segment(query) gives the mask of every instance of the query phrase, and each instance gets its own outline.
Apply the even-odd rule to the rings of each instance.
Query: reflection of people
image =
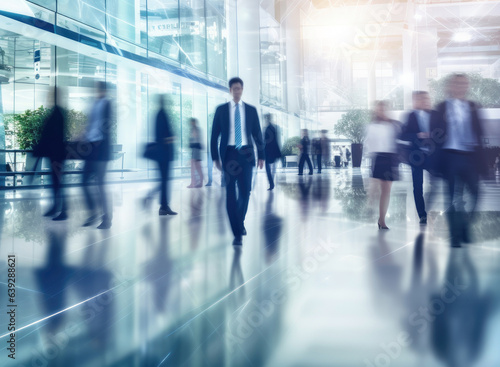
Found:
[[[153,303],[157,311],[164,311],[166,307],[168,299],[168,296],[172,281],[172,268],[173,262],[169,254],[170,238],[170,220],[166,220],[159,225],[160,232],[156,247],[150,259],[145,264],[143,268],[145,276],[144,279],[150,282],[154,290],[153,299]],[[148,222],[147,226],[143,232],[145,236],[146,243],[155,243],[152,238]]]
[[[92,225],[99,219],[97,206],[101,206],[103,214],[102,223],[97,227],[100,229],[107,229],[111,227],[112,221],[112,204],[108,200],[106,193],[104,180],[108,162],[111,158],[110,143],[111,113],[111,102],[106,96],[107,92],[105,82],[98,82],[96,86],[97,92],[97,97],[90,112],[87,128],[85,134],[85,139],[90,148],[90,154],[86,156],[85,164],[83,170],[83,186],[87,207],[91,214],[84,224],[84,226],[88,226]],[[96,176],[99,197],[98,201],[91,193],[88,185],[93,175]]]
[[[270,193],[266,203],[265,214],[263,218],[262,228],[264,233],[266,256],[267,262],[270,262],[272,258],[278,251],[282,227],[282,218],[275,214],[275,210],[273,208],[274,194]]]
[[[443,291],[431,297],[431,304],[438,303],[444,304],[444,309],[438,313],[431,313],[431,339],[433,350],[437,357],[450,367],[467,367],[472,366],[480,359],[485,342],[485,336],[489,318],[493,309],[493,295],[481,292],[480,283],[476,271],[468,253],[451,251],[449,255],[445,280],[444,289],[448,290],[446,300],[443,296]]]
[[[414,110],[409,114],[406,122],[403,127],[401,136],[403,140],[409,141],[411,144],[408,159],[412,172],[413,189],[414,199],[418,215],[420,220],[420,224],[427,224],[427,215],[423,193],[423,183],[424,169],[429,171],[430,163],[431,146],[430,137],[430,124],[431,118],[436,118],[437,112],[432,110],[431,105],[431,101],[428,93],[424,91],[413,91],[413,104]]]
[[[436,139],[439,161],[439,166],[448,184],[448,206],[447,215],[450,231],[452,246],[459,247],[462,242],[466,243],[470,242],[469,227],[477,200],[479,189],[479,174],[486,174],[488,169],[481,145],[483,133],[479,118],[478,107],[475,103],[466,99],[469,87],[469,80],[465,74],[455,74],[448,80],[448,87],[449,99],[438,105],[436,118],[431,121],[431,132],[440,138]],[[466,213],[463,192],[466,185],[471,194],[470,211]]]
[[[159,215],[176,215],[177,213],[172,210],[169,205],[169,190],[168,185],[170,169],[170,165],[174,158],[174,148],[173,146],[175,138],[166,109],[164,96],[160,94],[159,99],[160,110],[157,113],[155,123],[155,141],[159,146],[160,158],[157,162],[160,170],[161,180],[159,188],[151,191],[145,199],[147,203],[154,193],[159,189],[160,193],[160,204]]]
[[[270,186],[268,190],[273,190],[274,186],[274,175],[276,170],[275,163],[281,156],[281,153],[279,145],[279,138],[277,128],[272,122],[272,115],[267,113],[264,117],[267,126],[264,133],[265,151],[265,162],[266,172],[269,183]]]
[[[242,236],[246,234],[244,222],[247,211],[252,182],[252,172],[256,162],[253,141],[257,147],[258,167],[262,169],[264,162],[264,145],[257,111],[255,107],[243,102],[241,98],[243,91],[243,81],[239,78],[232,78],[229,82],[230,92],[233,98],[230,102],[217,107],[213,122],[211,141],[211,152],[214,163],[219,170],[224,170],[226,189],[226,206],[234,238],[233,244],[242,245]],[[218,147],[218,141],[220,135],[220,151]],[[235,190],[238,185],[238,191]]]
[[[49,217],[56,216],[52,219],[58,221],[67,219],[66,206],[66,202],[64,198],[62,187],[63,175],[63,168],[66,154],[65,141],[65,121],[64,112],[59,103],[61,97],[59,88],[55,87],[53,91],[54,95],[54,105],[44,124],[39,143],[34,150],[34,155],[47,157],[50,159],[51,165],[52,190],[54,199],[52,208],[43,215]],[[60,215],[54,216],[58,213]]]
[[[299,170],[299,175],[303,175],[303,169],[305,162],[307,162],[309,170],[309,175],[313,175],[313,169],[311,160],[309,156],[310,142],[308,135],[308,130],[306,129],[302,129],[302,138],[301,138],[299,147],[301,151],[298,170]]]
[[[46,309],[44,311],[48,316],[64,309],[67,296],[67,285],[75,271],[70,267],[64,264],[64,254],[67,236],[67,228],[63,227],[58,232],[50,228],[47,233],[48,237],[47,243],[48,247],[47,256],[43,267],[35,270],[35,275],[37,279],[41,298],[40,304]],[[54,332],[60,326],[64,319],[66,313],[62,313],[49,319],[49,323],[46,327],[50,332]]]
[[[201,152],[202,148],[201,141],[201,134],[200,129],[198,125],[198,120],[195,118],[190,118],[191,129],[190,134],[189,141],[190,147],[192,151],[191,162],[191,182],[188,188],[197,188],[202,187],[203,181],[203,173],[201,167]],[[196,180],[196,175],[198,176]]]
[[[388,229],[385,222],[385,219],[389,205],[392,182],[399,179],[398,170],[397,149],[396,140],[400,133],[400,129],[399,122],[389,118],[387,114],[387,108],[388,106],[386,101],[376,101],[372,120],[367,128],[364,152],[369,153],[372,159],[372,183],[371,198],[373,199],[374,189],[380,189],[378,225],[379,229]]]

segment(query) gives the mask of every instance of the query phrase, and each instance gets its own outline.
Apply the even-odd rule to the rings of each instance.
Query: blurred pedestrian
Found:
[[[149,192],[144,200],[145,206],[148,206],[151,199],[154,194],[159,191],[160,193],[160,203],[159,214],[160,216],[169,215],[178,215],[169,207],[170,191],[168,185],[170,170],[170,165],[174,158],[174,147],[175,137],[166,108],[166,99],[164,95],[159,95],[158,99],[159,105],[159,109],[156,115],[155,122],[155,155],[154,160],[157,162],[161,178],[160,185],[156,188]]]
[[[90,213],[90,215],[83,226],[90,226],[100,219],[99,210],[101,208],[102,216],[102,223],[96,228],[103,229],[107,229],[111,227],[112,223],[112,203],[108,199],[104,183],[108,161],[111,160],[110,140],[111,124],[111,102],[107,97],[107,90],[105,82],[100,81],[96,83],[96,98],[91,109],[85,134],[84,139],[88,147],[89,154],[85,156],[85,164],[83,170],[83,188],[87,207]],[[93,176],[96,178],[99,198],[100,199],[96,199],[90,190],[89,184]]]
[[[372,178],[371,199],[374,199],[375,194],[375,190],[380,189],[378,227],[380,229],[389,229],[386,224],[385,220],[390,200],[390,195],[392,182],[399,179],[397,151],[397,146],[396,141],[401,131],[401,127],[398,121],[390,119],[387,114],[388,106],[388,101],[376,101],[371,123],[367,127],[364,152],[370,155],[372,162],[371,176]]]
[[[201,132],[196,118],[190,118],[189,122],[191,127],[189,141],[190,147],[192,152],[191,159],[191,182],[188,188],[198,188],[202,187],[203,183],[203,173],[201,167],[201,153],[202,149],[201,140]]]
[[[321,173],[322,154],[321,145],[321,141],[320,137],[313,139],[312,145],[313,153],[315,157],[313,157],[313,164],[317,170],[317,173]],[[316,158],[315,162],[314,158]]]
[[[412,96],[413,102],[413,111],[408,115],[407,120],[402,129],[401,139],[409,143],[407,160],[411,167],[414,199],[419,219],[420,224],[424,225],[427,224],[427,215],[423,192],[424,170],[430,171],[432,166],[431,160],[433,157],[434,150],[430,135],[430,121],[437,117],[437,112],[432,109],[430,97],[427,91],[414,91]]]
[[[56,221],[67,220],[67,209],[62,187],[64,162],[66,157],[65,136],[66,126],[65,113],[60,104],[61,94],[60,88],[54,87],[50,95],[53,99],[53,106],[47,118],[44,123],[39,143],[34,149],[34,155],[38,157],[48,157],[50,161],[52,183],[53,203],[52,207],[43,216],[52,217]]]
[[[300,141],[299,148],[301,152],[299,163],[299,168],[298,166],[299,171],[298,175],[303,175],[303,169],[305,162],[307,162],[309,170],[309,175],[313,175],[313,169],[311,160],[309,156],[310,144],[310,140],[308,136],[308,130],[306,129],[302,129],[301,134],[302,132],[302,137]]]
[[[229,81],[229,89],[233,98],[230,102],[217,106],[213,122],[211,141],[211,148],[212,158],[216,167],[225,173],[226,199],[226,208],[234,237],[233,245],[242,246],[242,237],[247,234],[244,224],[252,185],[252,169],[256,165],[254,143],[257,149],[258,167],[262,168],[264,164],[264,144],[258,114],[255,107],[246,103],[241,100],[243,92],[243,81],[236,76]]]
[[[267,126],[266,127],[264,135],[265,151],[265,164],[267,177],[269,182],[269,186],[268,190],[273,190],[275,186],[274,180],[274,176],[276,171],[276,166],[275,162],[281,157],[281,152],[280,148],[278,131],[277,127],[272,123],[273,115],[269,114],[265,114],[264,119]]]
[[[321,161],[319,165],[319,173],[321,173],[322,165],[323,164],[324,164],[326,168],[330,161],[330,142],[326,134],[327,134],[327,130],[322,130],[321,133],[320,143],[321,145]]]
[[[462,243],[467,243],[471,241],[469,230],[477,200],[479,192],[479,176],[487,173],[488,169],[482,146],[483,136],[479,113],[479,105],[466,99],[469,88],[469,80],[466,74],[453,74],[448,81],[448,99],[437,106],[437,114],[435,119],[431,120],[431,135],[436,144],[439,161],[439,167],[448,185],[447,206],[446,213],[450,231],[451,243],[452,247],[460,247]],[[465,209],[464,190],[466,186],[470,193],[469,211]]]

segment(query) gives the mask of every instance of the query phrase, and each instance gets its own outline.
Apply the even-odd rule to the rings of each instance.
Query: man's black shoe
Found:
[[[173,211],[169,206],[167,206],[159,209],[159,214],[160,216],[167,215],[177,215],[178,213]]]

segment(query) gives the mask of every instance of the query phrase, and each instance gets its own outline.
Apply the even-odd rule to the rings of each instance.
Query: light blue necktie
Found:
[[[236,104],[235,117],[235,143],[236,149],[240,149],[242,145],[241,125],[241,118],[239,108],[239,104]]]

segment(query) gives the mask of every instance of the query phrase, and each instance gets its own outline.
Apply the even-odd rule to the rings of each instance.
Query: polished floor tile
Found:
[[[108,230],[81,227],[86,218],[80,187],[69,188],[70,220],[56,223],[41,216],[51,203],[49,190],[2,191],[0,206],[0,366],[114,366],[119,367],[148,366],[306,366],[416,366],[491,367],[500,365],[498,342],[500,338],[500,242],[500,185],[497,176],[482,182],[480,202],[473,228],[474,242],[462,248],[449,248],[441,184],[432,185],[435,193],[427,227],[420,227],[414,205],[409,171],[393,187],[388,219],[389,231],[379,231],[367,205],[368,177],[366,170],[337,169],[301,178],[291,171],[278,173],[276,190],[268,193],[265,173],[257,173],[245,225],[248,233],[241,248],[234,247],[225,208],[225,192],[216,181],[213,186],[187,190],[187,180],[173,180],[171,206],[180,215],[159,217],[156,204],[144,209],[142,199],[155,183],[132,183],[107,186],[115,207],[113,226]],[[16,254],[16,360],[8,359],[7,275],[9,254]]]

